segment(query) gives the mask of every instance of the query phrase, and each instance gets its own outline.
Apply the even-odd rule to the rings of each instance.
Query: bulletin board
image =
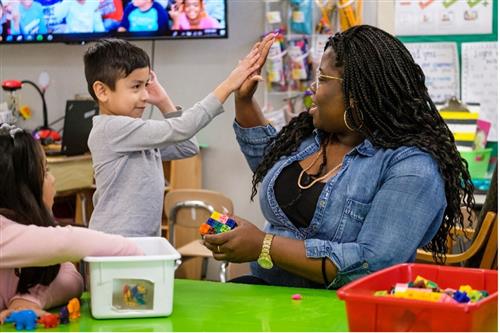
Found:
[[[456,49],[458,57],[458,71],[462,76],[464,73],[464,65],[462,62],[462,44],[465,44],[465,49],[467,49],[468,43],[494,42],[498,42],[498,1],[488,0],[480,0],[482,1],[486,1],[493,4],[492,23],[492,28],[491,33],[485,34],[468,34],[446,35],[429,35],[407,36],[397,36],[399,40],[406,44],[413,43],[434,43],[447,44],[452,43],[456,44]],[[487,139],[490,141],[498,141],[497,135],[498,105],[496,105],[496,112],[488,112],[488,121],[492,122],[495,129],[492,136]],[[461,93],[464,94],[464,89],[460,89]],[[419,1],[424,3],[427,1]],[[449,0],[443,2],[450,2]]]
[[[415,36],[396,36],[404,43],[421,42],[454,42],[458,44],[457,47],[459,54],[459,60],[461,57],[461,43],[475,42],[498,41],[498,1],[488,0],[493,2],[493,29],[491,34],[484,34],[450,35],[437,35]]]

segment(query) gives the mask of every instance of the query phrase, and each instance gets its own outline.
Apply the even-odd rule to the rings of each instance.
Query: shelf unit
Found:
[[[263,0],[265,4],[265,20],[264,29],[265,33],[281,29],[284,30],[284,47],[278,49],[278,40],[271,49],[265,68],[266,86],[264,90],[264,115],[279,129],[293,117],[304,110],[302,98],[305,90],[309,87],[314,77],[329,36],[333,33],[340,30],[339,17],[338,13],[339,3],[343,3],[342,6],[351,5],[356,1],[320,0],[299,0],[295,1],[285,0]],[[301,77],[299,72],[294,72],[301,65],[294,66],[293,58],[298,63],[307,59],[307,78],[296,80],[292,79]],[[317,25],[326,16],[330,22],[329,29],[323,29],[318,33]],[[304,40],[307,46],[307,51],[298,50],[296,45],[294,49],[293,42]],[[270,83],[271,79],[276,80],[280,69],[285,73],[280,78],[284,85]],[[292,26],[292,20],[302,28],[303,33],[297,33]],[[301,4],[309,8],[302,12],[297,10]]]

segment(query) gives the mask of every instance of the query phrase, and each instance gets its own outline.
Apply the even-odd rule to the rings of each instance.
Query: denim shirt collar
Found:
[[[358,154],[369,157],[374,155],[376,151],[376,149],[368,138],[366,138],[363,142],[358,145],[351,150],[347,155],[353,155],[356,150]],[[320,146],[321,144],[321,139],[326,135],[327,135],[325,132],[318,129],[314,129],[313,132],[314,139],[317,145]]]

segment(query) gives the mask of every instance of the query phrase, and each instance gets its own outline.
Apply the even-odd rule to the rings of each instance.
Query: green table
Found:
[[[160,331],[348,331],[347,320],[344,303],[338,299],[334,291],[325,290],[279,287],[263,286],[175,279],[173,313],[168,317],[132,319],[93,319],[88,305],[89,298],[87,293],[82,298],[81,318],[68,324],[49,329],[40,328],[36,331],[143,331],[153,332]],[[0,327],[0,331],[16,331],[12,324],[5,324]],[[302,294],[302,300],[292,300],[291,296],[297,293]]]

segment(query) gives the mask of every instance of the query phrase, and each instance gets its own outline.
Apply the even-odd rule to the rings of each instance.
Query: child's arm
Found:
[[[120,236],[107,234],[93,230],[77,227],[41,227],[33,225],[23,225],[6,219],[0,216],[0,228],[2,236],[0,240],[0,269],[5,268],[40,266],[47,266],[69,261],[74,262],[80,261],[84,256],[94,256],[141,255],[142,251],[132,241]]]
[[[93,31],[96,32],[105,32],[105,29],[101,14],[99,13],[101,12],[97,11],[94,14],[94,18]]]
[[[202,100],[198,102],[192,107],[183,111],[179,116],[175,117],[167,118],[163,120],[144,120],[139,118],[121,117],[106,117],[98,119],[94,124],[93,130],[101,134],[100,135],[89,139],[89,146],[91,149],[100,147],[104,142],[109,146],[111,150],[119,154],[140,151],[150,149],[162,149],[170,145],[179,143],[190,139],[199,131],[204,127],[215,117],[224,111],[220,102],[213,94],[210,94]]]
[[[169,160],[173,160],[191,157],[197,155],[200,151],[198,142],[195,136],[190,139],[175,144],[169,145],[164,148],[160,149],[162,160],[166,161]]]
[[[182,4],[178,4],[176,0],[172,5],[169,14],[172,21],[172,24],[171,29],[176,30],[180,29],[179,22],[179,16],[182,12],[183,11],[180,7],[184,6]]]
[[[151,71],[151,77],[149,83],[148,81],[147,89],[149,96],[147,102],[155,106],[164,114],[169,112],[173,112],[177,110],[171,99],[164,89],[158,81],[157,76],[154,71]]]
[[[33,302],[29,300],[21,298],[16,299],[8,302],[8,307],[3,309],[0,313],[0,324],[4,324],[6,318],[13,312],[21,310],[33,310],[39,318],[48,313],[42,309],[38,302]]]
[[[54,18],[59,22],[66,18],[68,15],[70,8],[71,4],[67,1],[63,1],[63,2],[56,3],[53,8],[53,18]]]
[[[259,47],[254,47],[250,52],[244,59],[240,61],[238,65],[229,75],[223,82],[216,87],[213,93],[219,100],[223,104],[232,92],[240,88],[241,85],[248,79],[252,81],[255,81],[263,79],[259,75],[255,75],[255,71],[259,69],[259,65],[258,61],[260,58],[260,51]]]
[[[9,302],[9,309],[14,307],[13,304],[17,303],[21,300],[31,302],[39,306],[40,309],[47,309],[67,303],[71,298],[80,297],[84,286],[82,277],[73,264],[69,262],[61,264],[59,273],[49,286],[37,285],[29,290],[31,291],[26,294],[16,294]]]
[[[123,17],[119,27],[118,26],[118,31],[120,32],[124,32],[129,30],[130,25],[129,16],[132,11],[132,10],[136,8],[133,4],[134,3],[130,3],[125,7]]]
[[[160,33],[166,33],[169,27],[169,22],[167,13],[165,9],[159,3],[155,2],[154,1],[153,6],[157,11],[157,16],[158,32]]]

